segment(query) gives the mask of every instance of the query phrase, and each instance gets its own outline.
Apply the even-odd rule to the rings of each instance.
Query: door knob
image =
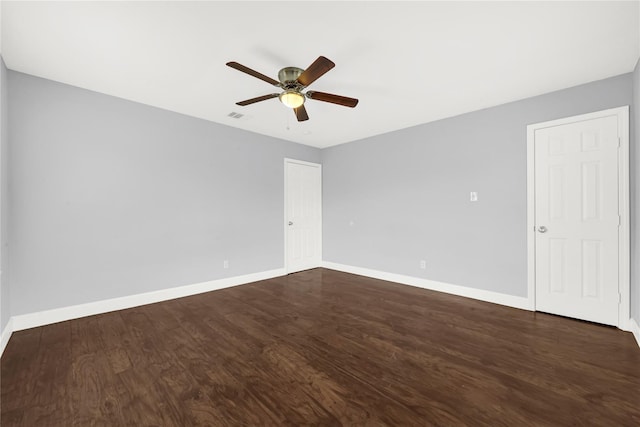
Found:
[[[293,225],[293,222],[289,221],[288,224],[289,226]]]
[[[543,233],[545,233],[547,230],[548,229],[544,226],[539,226],[538,228],[538,232]]]

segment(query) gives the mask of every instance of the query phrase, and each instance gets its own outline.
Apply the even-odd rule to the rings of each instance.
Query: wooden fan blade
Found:
[[[298,77],[297,81],[304,86],[308,86],[335,66],[335,64],[330,60],[323,56],[320,56]]]
[[[237,70],[245,73],[262,80],[275,86],[280,86],[280,82],[245,66],[236,62],[232,61],[227,63],[226,65]]]
[[[295,112],[296,117],[299,122],[308,120],[309,118],[303,103],[300,107],[294,109],[294,114]]]
[[[358,99],[341,96],[328,93],[313,91],[308,91],[305,95],[309,98],[315,100],[327,102],[353,108],[357,105],[359,101]]]
[[[258,102],[278,97],[280,95],[276,93],[275,94],[271,94],[258,97],[238,102],[236,104],[240,106],[244,106],[252,104]]]

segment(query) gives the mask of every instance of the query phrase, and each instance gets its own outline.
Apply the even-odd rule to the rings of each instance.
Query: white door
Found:
[[[536,129],[534,134],[535,218],[535,310],[611,325],[618,325],[620,297],[619,277],[619,227],[621,223],[619,196],[619,149],[620,139],[619,118],[616,114],[607,116]]]
[[[321,165],[312,163],[298,161],[285,158],[285,268],[287,273],[291,273],[321,266],[321,226],[322,222],[321,213]]]

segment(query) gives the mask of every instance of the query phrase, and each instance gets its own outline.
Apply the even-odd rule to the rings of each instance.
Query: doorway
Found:
[[[322,259],[322,195],[321,184],[322,178],[321,165],[313,163],[290,159],[285,159],[285,216],[284,220],[285,236],[285,270],[287,274],[320,266]]]
[[[528,229],[529,261],[529,296],[535,310],[619,327],[628,330],[629,310],[629,138],[628,106],[528,126]]]

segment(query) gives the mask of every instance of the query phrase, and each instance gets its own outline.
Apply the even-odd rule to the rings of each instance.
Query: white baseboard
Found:
[[[0,357],[3,353],[6,347],[13,331],[13,318],[10,318],[7,324],[3,330],[2,331],[0,338]]]
[[[322,265],[326,268],[359,275],[403,284],[436,291],[493,303],[526,310],[533,310],[533,304],[528,298],[515,296],[484,290],[445,283],[436,281],[380,271],[364,268],[323,261]]]
[[[629,324],[630,328],[629,329],[633,334],[638,345],[640,348],[640,327],[634,318],[630,319]]]
[[[78,318],[150,304],[221,289],[277,277],[285,275],[285,270],[281,269],[272,270],[194,284],[127,296],[60,308],[14,316],[10,319],[13,323],[13,331],[17,331]],[[4,332],[2,338],[4,343]]]
[[[14,316],[10,318],[0,337],[0,356],[1,356],[13,332],[68,320],[179,298],[268,279],[285,275],[285,270],[281,268],[272,270],[167,289],[55,309]],[[437,291],[521,309],[528,310],[533,310],[531,302],[525,297],[520,297],[440,282],[364,268],[323,261],[322,267],[330,269]],[[630,319],[629,328],[640,347],[640,327],[634,319]]]

